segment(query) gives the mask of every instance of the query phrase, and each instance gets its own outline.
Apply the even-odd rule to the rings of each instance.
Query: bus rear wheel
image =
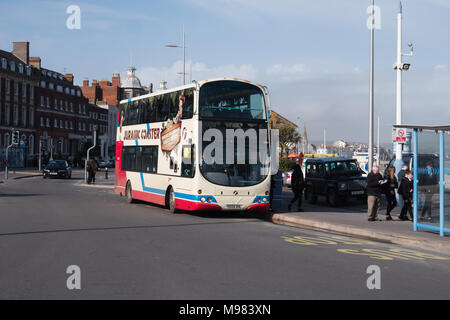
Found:
[[[128,182],[126,188],[126,199],[128,203],[134,203],[134,199],[132,197],[132,189],[131,184],[132,183]]]

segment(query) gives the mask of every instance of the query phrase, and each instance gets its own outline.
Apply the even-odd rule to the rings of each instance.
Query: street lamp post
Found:
[[[400,0],[399,5],[399,12],[397,18],[398,22],[397,39],[397,60],[394,66],[394,70],[395,68],[397,73],[396,94],[396,125],[402,125],[403,122],[402,117],[402,70],[406,71],[410,69],[410,64],[403,63],[403,56],[413,56],[413,47],[412,43],[407,43],[410,48],[410,53],[406,54],[403,54],[402,43],[402,3]],[[403,165],[402,158],[402,143],[396,143],[395,150],[396,157],[395,166],[398,171]]]
[[[186,53],[185,48],[186,50],[185,39],[185,28],[183,25],[183,42],[182,46],[177,45],[173,44],[167,44],[166,47],[171,48],[179,48],[183,49],[183,73],[182,71],[183,79],[183,85],[187,84],[186,83]]]
[[[368,158],[368,165],[369,171],[372,170],[373,164],[373,151],[374,129],[373,131],[374,123],[374,32],[375,24],[374,26],[375,15],[375,11],[374,0],[371,0],[371,14],[370,37],[370,88],[369,97],[370,101],[369,108],[369,135]]]

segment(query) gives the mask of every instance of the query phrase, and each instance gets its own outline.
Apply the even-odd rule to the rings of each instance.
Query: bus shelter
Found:
[[[411,161],[414,177],[413,211],[414,215],[413,227],[415,232],[421,229],[425,230],[438,231],[442,237],[450,233],[450,126],[416,126],[402,125],[393,127],[413,130],[413,152]]]

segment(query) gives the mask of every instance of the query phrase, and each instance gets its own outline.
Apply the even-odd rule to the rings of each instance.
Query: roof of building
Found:
[[[131,66],[127,68],[127,75],[123,81],[122,84],[122,88],[142,89],[141,83],[139,79],[135,74],[136,68]]]

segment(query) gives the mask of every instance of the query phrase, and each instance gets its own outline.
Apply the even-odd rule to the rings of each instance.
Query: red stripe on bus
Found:
[[[135,199],[161,205],[165,205],[165,196],[141,191],[132,190],[132,197]]]

